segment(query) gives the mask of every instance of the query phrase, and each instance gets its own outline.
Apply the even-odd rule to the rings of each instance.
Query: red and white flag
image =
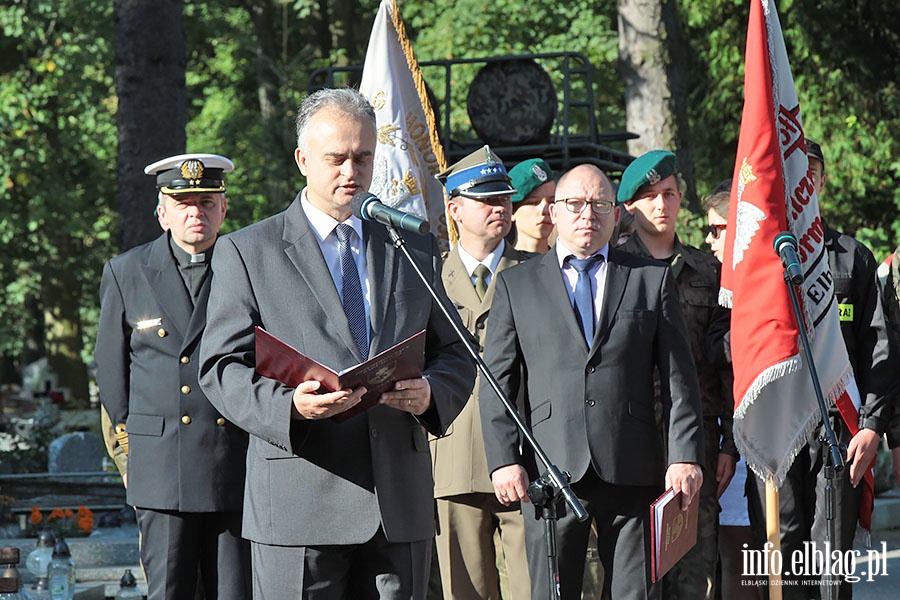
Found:
[[[800,345],[799,331],[780,259],[773,250],[773,240],[781,231],[789,231],[799,240],[798,254],[805,279],[800,288],[801,314],[827,406],[837,404],[852,433],[856,432],[860,399],[840,329],[839,317],[824,239],[824,228],[809,170],[799,105],[775,5],[769,0],[752,0],[745,58],[745,98],[732,189],[720,302],[732,308],[731,341],[734,373],[735,441],[748,466],[760,477],[780,487],[797,453],[810,439],[821,418],[809,368]],[[861,513],[861,525],[870,529],[872,479],[871,470],[865,480],[870,496],[861,503],[870,509]]]
[[[372,184],[369,191],[379,197],[385,204],[427,219],[442,246],[446,249],[448,237],[443,185],[433,176],[447,167],[442,147],[437,137],[433,113],[425,92],[425,86],[418,63],[405,33],[405,28],[395,0],[382,0],[373,25],[363,69],[360,91],[374,106],[376,114],[377,140]]]

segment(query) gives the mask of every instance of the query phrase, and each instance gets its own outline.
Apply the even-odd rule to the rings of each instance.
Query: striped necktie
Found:
[[[339,251],[342,282],[342,304],[349,323],[351,332],[363,359],[368,357],[368,327],[361,284],[359,274],[351,247],[351,240],[355,232],[352,226],[346,223],[342,223],[337,226],[335,231],[339,242]]]

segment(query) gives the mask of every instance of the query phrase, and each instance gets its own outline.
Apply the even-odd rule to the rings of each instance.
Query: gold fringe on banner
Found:
[[[391,0],[391,16],[398,40],[406,58],[425,116],[429,132],[430,142],[438,164],[440,171],[446,170],[447,166],[446,158],[438,136],[437,127],[432,107],[428,97],[425,84],[418,61],[414,54],[412,47],[406,36],[405,27],[396,0]],[[451,245],[455,245],[458,238],[458,233],[447,208],[446,190],[442,185],[449,241]]]

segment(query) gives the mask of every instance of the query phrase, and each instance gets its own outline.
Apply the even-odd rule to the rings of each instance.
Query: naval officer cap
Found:
[[[548,163],[544,160],[540,158],[533,158],[521,162],[516,165],[508,172],[513,186],[517,191],[512,195],[511,200],[514,204],[522,201],[537,188],[549,181],[553,181],[554,174]]]
[[[484,147],[468,155],[444,171],[435,176],[445,187],[450,198],[460,195],[477,199],[481,199],[499,196],[509,196],[517,191],[511,184],[507,171],[501,159],[488,146]]]
[[[653,185],[662,180],[678,173],[676,155],[670,151],[658,150],[652,150],[640,156],[630,163],[622,175],[617,195],[617,202],[620,204],[629,202],[634,199],[640,189],[646,185]]]
[[[231,160],[223,156],[212,154],[182,154],[160,160],[146,166],[144,170],[147,175],[156,175],[156,186],[161,193],[171,196],[193,193],[221,193],[226,191],[223,177],[224,173],[234,171],[234,166]]]

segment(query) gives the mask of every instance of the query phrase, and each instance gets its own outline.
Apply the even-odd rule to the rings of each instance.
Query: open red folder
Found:
[[[680,560],[696,543],[699,511],[699,492],[685,510],[681,509],[682,492],[676,492],[670,487],[650,507],[651,555],[651,579],[654,584]]]
[[[256,327],[255,333],[256,351],[256,371],[261,375],[278,381],[295,389],[302,381],[318,380],[326,392],[365,387],[367,391],[360,402],[349,410],[332,417],[335,422],[342,422],[366,410],[376,404],[382,393],[389,390],[396,381],[421,377],[424,367],[425,329],[362,363],[350,368],[337,372],[305,355],[260,327]]]

